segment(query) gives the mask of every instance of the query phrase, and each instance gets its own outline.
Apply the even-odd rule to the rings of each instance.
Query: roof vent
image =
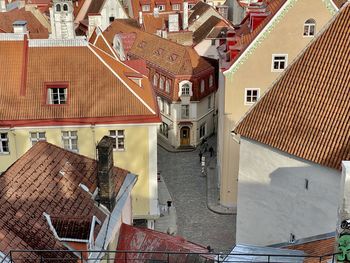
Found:
[[[85,185],[81,183],[80,182],[79,187],[80,187],[85,191],[89,193],[90,193],[90,192],[89,188]]]

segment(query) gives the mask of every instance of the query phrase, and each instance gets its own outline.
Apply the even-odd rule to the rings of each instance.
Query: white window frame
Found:
[[[200,126],[199,131],[199,138],[201,139],[205,137],[206,135],[206,123],[202,123]]]
[[[170,81],[169,79],[166,79],[165,84],[165,91],[168,93],[170,93],[170,84],[171,86]]]
[[[159,78],[159,74],[157,73],[156,72],[153,76],[153,85],[154,87],[158,87]]]
[[[164,112],[164,102],[162,98],[158,97],[158,104],[160,112]]]
[[[181,5],[179,4],[172,4],[172,10],[175,11],[180,11],[181,7]]]
[[[62,138],[63,148],[70,151],[74,152],[78,152],[78,131],[74,130],[76,131],[62,131]],[[73,148],[73,145],[72,140],[76,139],[76,149]],[[64,141],[67,140],[68,142],[68,148],[65,148],[65,144]],[[65,136],[64,133],[68,133],[68,136]],[[72,135],[73,132],[77,133],[75,134],[77,135]]]
[[[310,38],[311,36],[311,38],[315,37],[316,31],[316,23],[314,19],[310,18],[311,19],[307,19],[304,24],[303,29],[303,37]],[[313,34],[310,34],[311,30],[312,27],[313,29]]]
[[[244,105],[251,105],[255,103],[260,97],[260,88],[247,88],[245,89],[244,98]],[[248,91],[257,91],[257,96],[256,101],[248,101]],[[252,95],[249,96],[252,98],[254,98],[254,96]]]
[[[52,105],[66,105],[67,103],[67,87],[48,87],[47,90],[47,104]],[[53,90],[56,89],[58,90],[58,96],[58,97],[56,101],[59,103],[54,103],[53,97],[54,95]],[[62,95],[59,91],[59,90],[64,89]],[[59,96],[64,95],[64,100]]]
[[[170,115],[170,104],[166,101],[164,101],[163,105],[164,109],[164,113],[167,115]]]
[[[189,119],[190,115],[190,105],[188,104],[185,104],[181,105],[181,118],[184,119]]]
[[[115,140],[113,146],[113,150],[116,151],[125,151],[125,130],[123,129],[119,129],[117,130],[109,130],[109,137],[113,138]],[[119,140],[123,141],[122,142],[122,147],[119,143]]]
[[[9,142],[8,133],[6,132],[0,132],[0,154],[8,154],[10,153],[9,148]],[[7,149],[7,151],[4,151],[4,147],[3,145],[5,142]],[[1,134],[5,134],[5,138],[2,138]]]
[[[186,83],[182,85],[181,88],[181,94],[184,95],[190,95],[190,90],[191,88],[189,84],[187,83]]]
[[[165,11],[165,5],[161,4],[159,5],[157,5],[156,8],[158,8],[159,12]]]
[[[29,137],[30,135],[30,139],[32,146],[36,144],[37,142],[42,141],[46,141],[46,132],[30,132]],[[42,135],[43,133],[44,137],[40,137],[40,135]],[[34,135],[35,137],[32,136]]]
[[[149,4],[145,4],[143,5],[142,6],[142,12],[149,12],[150,10],[150,5]]]
[[[162,90],[164,90],[165,82],[165,77],[161,76],[160,75],[159,82],[159,88]]]
[[[203,78],[200,83],[200,92],[203,93],[204,93],[205,89],[205,81]]]
[[[288,62],[288,54],[272,54],[272,58],[271,71],[274,72],[281,72],[287,68]],[[283,59],[284,64],[284,68],[282,70],[280,67],[280,63],[283,61],[281,60],[277,61],[279,62],[279,68],[277,69],[274,68],[275,58],[277,58],[278,57],[284,57],[284,61]]]

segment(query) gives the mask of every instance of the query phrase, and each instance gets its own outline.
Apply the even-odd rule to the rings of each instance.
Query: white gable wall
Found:
[[[337,220],[338,195],[340,187],[340,172],[290,155],[276,149],[257,142],[241,138],[240,153],[240,164],[238,184],[237,226],[236,239],[237,243],[242,243],[256,245],[267,245],[289,241],[291,232],[298,239],[334,231]],[[309,182],[308,190],[304,187],[306,178]]]

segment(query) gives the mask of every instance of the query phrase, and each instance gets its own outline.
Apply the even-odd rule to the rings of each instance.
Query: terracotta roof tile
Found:
[[[82,183],[87,186],[92,193],[97,187],[97,161],[65,150],[46,142],[38,142],[9,168],[0,178],[0,251],[7,253],[11,249],[52,249],[67,250],[64,246],[55,238],[43,214],[44,212],[52,216],[59,215],[62,221],[66,216],[74,219],[76,223],[78,218],[83,221],[88,221],[92,216],[96,216],[102,223],[107,216],[94,204],[90,194],[86,193],[78,184]],[[128,172],[115,167],[114,172],[116,179],[116,187],[117,193]],[[71,254],[62,252],[46,255],[50,257],[75,257]],[[58,174],[63,168],[65,172],[63,176]],[[100,228],[97,224],[96,231]],[[54,217],[54,221],[58,219]]]
[[[153,34],[148,33],[126,24],[121,20],[115,20],[103,33],[108,42],[112,42],[116,33],[129,33],[134,32],[137,36],[128,54],[134,58],[140,58],[157,65],[159,67],[175,75],[194,75],[213,67],[209,63],[195,52],[192,47],[187,47],[173,42],[157,36]],[[156,51],[160,48],[164,49],[162,56],[157,56]],[[174,55],[177,58],[173,61],[169,58]]]
[[[350,85],[350,65],[349,61],[350,33],[350,4],[347,4],[319,37],[316,38],[288,69],[284,73],[267,93],[252,107],[250,111],[234,130],[243,136],[271,146],[288,153],[331,168],[340,169],[341,160],[350,160]]]
[[[8,122],[17,121],[47,120],[78,119],[82,121],[92,118],[100,118],[100,122],[108,119],[111,123],[150,121],[154,122],[158,119],[156,103],[153,97],[153,90],[147,78],[143,79],[142,87],[138,86],[124,75],[124,71],[129,73],[131,69],[102,51],[92,46],[72,47],[27,47],[27,53],[23,52],[26,47],[23,41],[0,41],[0,63],[8,65],[0,72],[0,105],[3,110],[0,113],[0,125],[8,125]],[[45,84],[50,83],[63,83],[68,83],[68,104],[58,106],[46,104],[46,92]],[[20,96],[20,92],[24,88],[25,95]],[[26,63],[23,55],[27,54]],[[23,73],[27,77],[23,81]]]
[[[26,11],[23,7],[22,9],[16,9],[6,12],[0,12],[0,29],[4,32],[9,33],[13,32],[13,22],[17,21],[18,20],[22,20],[27,21],[27,28],[29,32],[30,38],[39,39],[48,38],[49,34],[48,29],[43,26],[30,11]]]

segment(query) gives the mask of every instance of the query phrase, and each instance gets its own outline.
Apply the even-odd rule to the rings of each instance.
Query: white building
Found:
[[[236,239],[237,243],[247,243],[255,245],[267,245],[290,241],[333,231],[337,218],[338,196],[340,190],[341,160],[350,160],[350,106],[349,65],[348,57],[343,55],[349,53],[350,37],[350,6],[348,2],[328,26],[309,44],[307,48],[286,70],[272,87],[261,98],[238,124],[234,130],[233,139],[240,142],[240,153],[238,187],[237,228]]]

